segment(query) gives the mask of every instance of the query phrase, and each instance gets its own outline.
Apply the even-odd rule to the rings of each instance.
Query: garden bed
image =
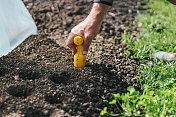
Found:
[[[18,116],[33,117],[50,117],[48,116],[56,117],[56,115],[65,116],[83,116],[85,117],[100,116],[101,109],[106,105],[102,100],[112,98],[112,93],[119,93],[126,92],[127,87],[131,85],[137,88],[139,87],[136,81],[136,76],[138,72],[138,67],[139,63],[136,59],[132,59],[129,54],[128,57],[124,52],[128,50],[125,46],[123,40],[116,38],[121,36],[126,27],[129,27],[129,33],[137,36],[137,33],[131,33],[138,30],[134,20],[137,10],[144,10],[147,8],[145,4],[142,0],[115,0],[114,3],[102,25],[100,33],[93,41],[89,52],[87,56],[87,60],[85,69],[81,70],[73,67],[73,57],[70,50],[65,46],[65,42],[72,27],[82,21],[88,14],[91,8],[91,0],[78,0],[80,1],[72,0],[73,1],[65,0],[23,0],[28,9],[32,15],[37,25],[39,34],[35,36],[32,36],[27,39],[19,46],[6,56],[0,57],[0,110],[1,116],[5,116],[9,117],[14,115]]]

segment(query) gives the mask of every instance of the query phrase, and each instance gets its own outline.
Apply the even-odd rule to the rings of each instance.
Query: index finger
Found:
[[[71,32],[69,35],[66,45],[72,50],[73,55],[77,52],[76,47],[76,45],[74,43],[74,38],[76,35],[75,34]]]

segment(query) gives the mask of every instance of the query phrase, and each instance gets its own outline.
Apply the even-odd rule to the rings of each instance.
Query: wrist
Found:
[[[98,3],[106,4],[107,5],[112,6],[113,0],[93,0],[93,2]]]

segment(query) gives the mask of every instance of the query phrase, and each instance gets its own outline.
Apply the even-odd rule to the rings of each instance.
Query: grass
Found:
[[[165,0],[148,0],[148,4],[149,8],[146,12],[138,15],[136,21],[141,27],[140,34],[140,38],[132,37],[126,34],[126,30],[123,37],[127,45],[127,49],[128,48],[132,49],[134,53],[133,57],[140,59],[140,69],[139,71],[140,75],[136,77],[138,78],[138,82],[141,86],[142,92],[137,91],[131,86],[127,88],[128,92],[120,94],[113,94],[114,98],[113,100],[109,101],[109,105],[115,105],[119,104],[122,108],[120,113],[114,114],[112,112],[108,112],[108,108],[106,107],[101,111],[101,115],[107,114],[113,116],[135,116],[158,117],[176,117],[176,83],[176,63],[174,62],[154,61],[153,59],[153,55],[155,52],[162,51],[172,53],[176,52],[176,7]]]

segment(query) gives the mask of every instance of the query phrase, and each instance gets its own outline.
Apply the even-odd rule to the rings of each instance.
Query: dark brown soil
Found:
[[[65,45],[65,41],[72,27],[82,21],[88,14],[91,8],[91,0],[23,0],[33,17],[38,27],[39,34],[36,36],[32,36],[27,39],[18,47],[6,56],[1,57],[0,60],[0,116],[11,117],[50,117],[74,116],[93,117],[98,117],[101,110],[107,104],[102,101],[105,99],[112,99],[111,93],[125,92],[128,86],[132,85],[138,88],[136,81],[136,77],[138,70],[138,61],[133,59],[129,56],[125,56],[124,51],[127,50],[122,40],[115,38],[120,37],[125,28],[129,27],[129,33],[134,34],[133,32],[138,30],[134,20],[137,10],[143,10],[148,9],[142,0],[115,0],[114,3],[102,25],[100,34],[93,40],[89,53],[87,56],[87,61],[85,69],[81,70],[73,67],[73,57],[70,50]],[[113,106],[111,110],[116,110]]]

